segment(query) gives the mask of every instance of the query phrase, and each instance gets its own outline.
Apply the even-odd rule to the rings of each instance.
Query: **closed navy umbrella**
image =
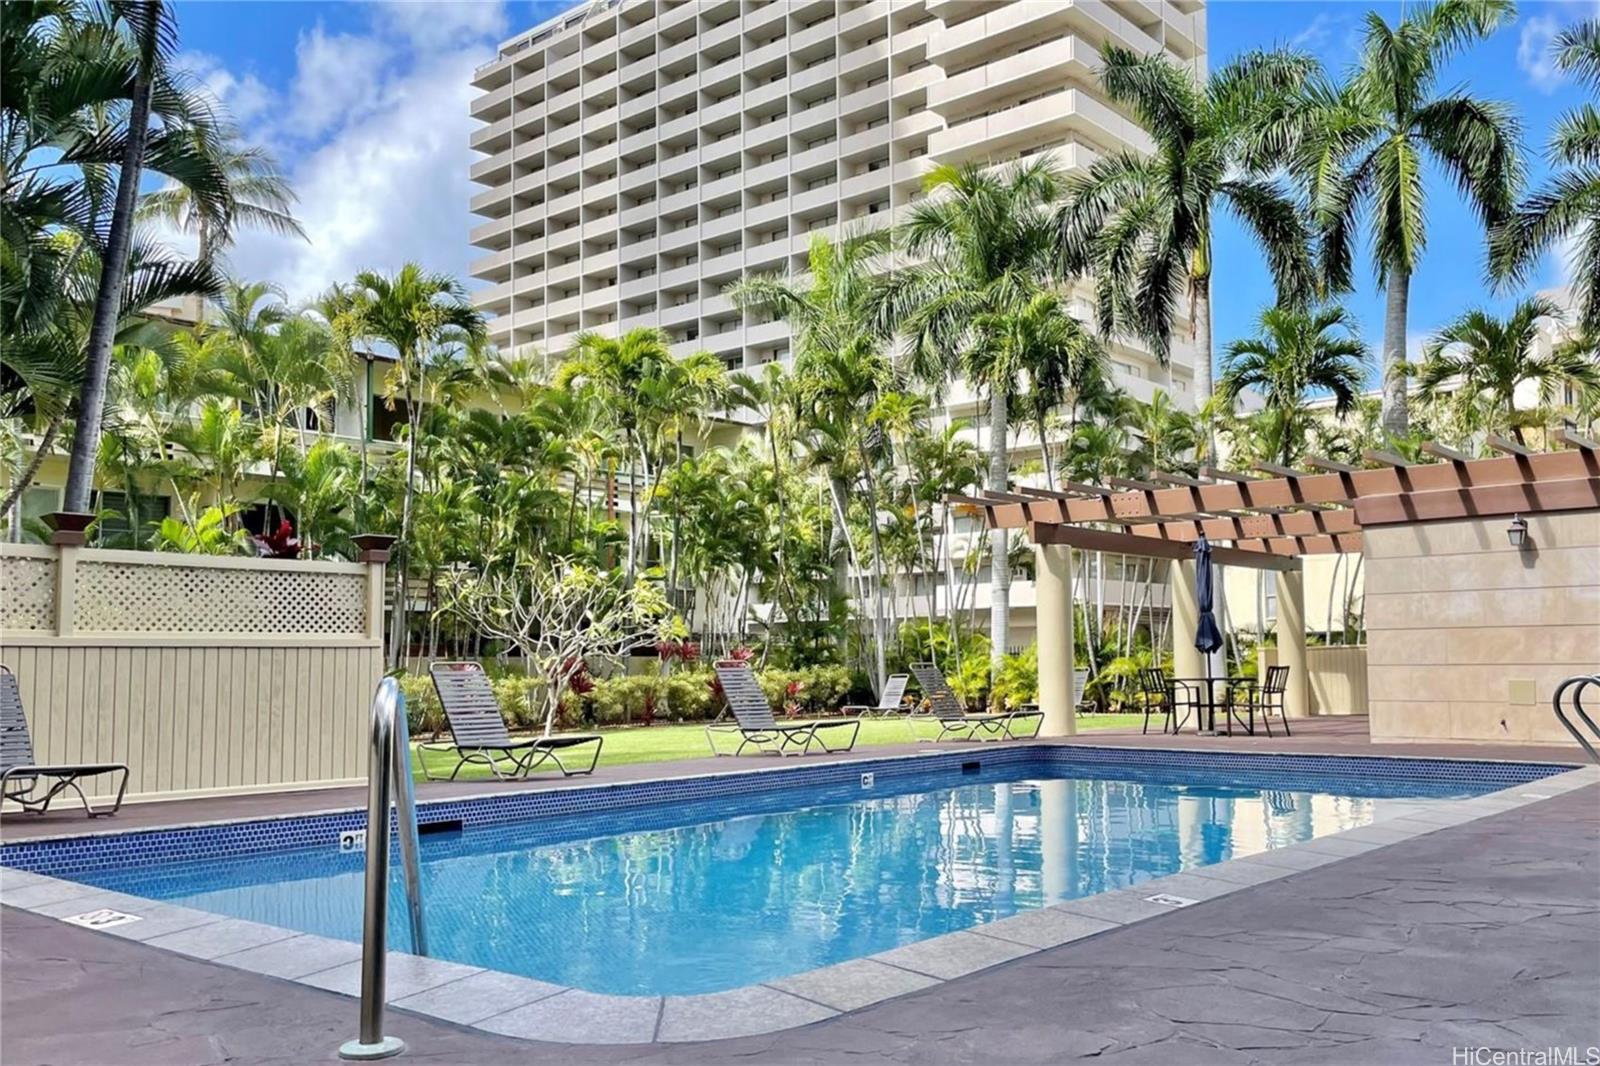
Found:
[[[1196,566],[1196,595],[1198,614],[1194,646],[1206,656],[1206,708],[1209,721],[1207,728],[1215,730],[1215,696],[1211,654],[1223,646],[1223,638],[1214,616],[1214,584],[1210,545],[1203,533],[1195,543],[1194,550]]]
[[[1196,596],[1198,608],[1198,622],[1193,645],[1203,653],[1210,654],[1223,646],[1223,638],[1214,616],[1214,598],[1212,556],[1210,544],[1202,533],[1194,545],[1196,567]]]

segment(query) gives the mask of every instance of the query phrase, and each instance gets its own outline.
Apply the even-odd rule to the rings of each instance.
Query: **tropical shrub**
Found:
[[[819,715],[836,713],[852,689],[850,671],[842,665],[820,665],[795,669],[768,669],[758,674],[758,680],[775,713],[784,712],[791,704],[798,715]]]
[[[1005,656],[989,696],[990,702],[997,707],[1015,708],[1023,704],[1038,702],[1038,650],[1036,642],[1019,653]]]
[[[398,679],[405,702],[409,732],[414,739],[425,739],[437,736],[445,730],[447,725],[443,711],[430,677],[424,674],[400,674]]]

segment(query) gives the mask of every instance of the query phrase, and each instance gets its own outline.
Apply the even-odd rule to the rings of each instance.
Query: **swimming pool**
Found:
[[[1076,899],[1368,824],[1396,801],[1476,795],[1565,769],[1552,766],[1297,756],[1165,755],[1105,749],[1021,749],[894,759],[423,805],[423,890],[432,956],[595,992],[633,996],[712,992],[766,981],[879,952],[1062,901]],[[358,815],[323,815],[317,844],[284,848],[308,836],[302,819],[115,837],[54,855],[54,873],[101,887],[325,936],[359,940],[362,856],[329,845]],[[50,871],[49,845],[7,845],[0,860]],[[391,908],[391,945],[408,946],[403,908]],[[144,852],[117,854],[117,837],[145,837]]]

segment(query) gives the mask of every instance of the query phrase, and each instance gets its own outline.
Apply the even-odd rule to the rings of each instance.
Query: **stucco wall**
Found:
[[[1571,674],[1600,670],[1600,510],[1528,518],[1530,548],[1518,553],[1509,546],[1506,517],[1364,528],[1371,734],[1375,740],[1463,740],[1573,744],[1554,718],[1549,703],[1554,686]]]

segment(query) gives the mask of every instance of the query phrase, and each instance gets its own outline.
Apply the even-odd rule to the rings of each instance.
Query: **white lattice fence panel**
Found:
[[[56,563],[54,559],[23,556],[0,556],[0,630],[15,632],[53,631],[55,626]]]
[[[366,579],[364,575],[282,569],[226,568],[134,562],[84,562],[78,564],[74,627],[78,632],[114,632],[364,636],[366,632]]]

